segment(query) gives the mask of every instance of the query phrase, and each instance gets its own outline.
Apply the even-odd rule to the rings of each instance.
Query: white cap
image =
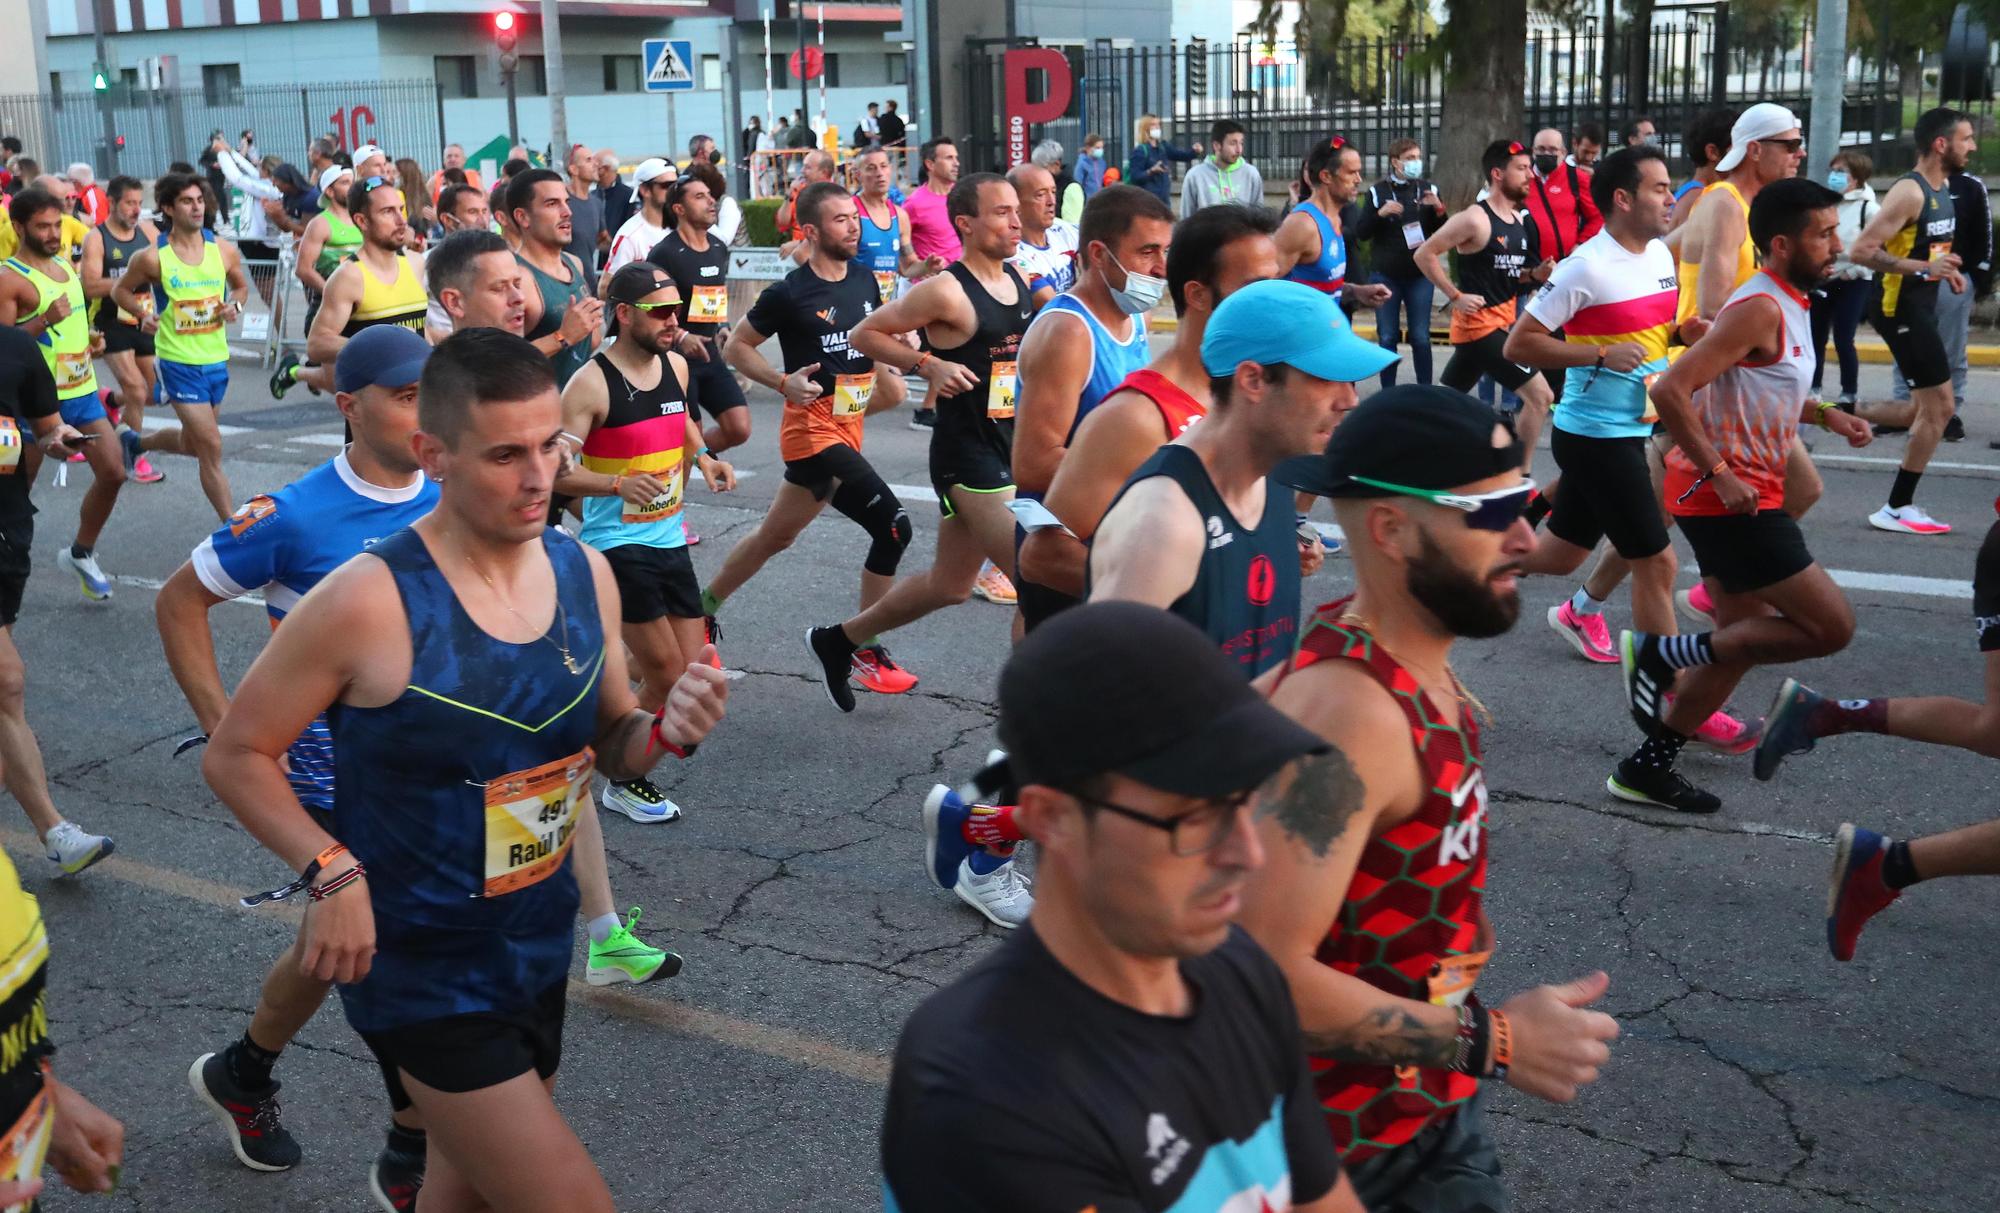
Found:
[[[353,169],[337,164],[333,164],[323,171],[318,180],[318,188],[322,194],[343,175],[352,175]]]
[[[642,186],[658,178],[675,172],[674,167],[662,158],[649,158],[639,163],[634,172],[633,184]]]
[[[386,152],[380,147],[371,143],[363,146],[356,150],[352,157],[353,162],[358,165],[365,162],[373,156],[381,155],[386,159]]]
[[[1725,173],[1733,170],[1742,163],[1751,142],[1772,137],[1800,127],[1797,118],[1787,107],[1773,103],[1765,102],[1750,106],[1736,119],[1731,132],[1731,147],[1716,167],[1716,172]]]

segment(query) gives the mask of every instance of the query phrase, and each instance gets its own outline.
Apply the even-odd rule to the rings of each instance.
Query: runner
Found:
[[[778,553],[788,548],[828,504],[866,530],[871,542],[861,573],[860,606],[865,610],[886,595],[914,530],[901,503],[860,451],[865,417],[903,402],[902,376],[877,376],[874,362],[851,344],[849,333],[878,307],[880,298],[872,272],[857,262],[860,224],[854,198],[836,183],[822,181],[801,192],[799,206],[813,250],[805,264],[765,289],[747,316],[731,329],[724,350],[726,362],[751,381],[779,393],[785,402],[778,444],[786,471],[769,510],[755,531],[737,543],[701,595],[711,643],[720,635],[713,620],[724,603]],[[853,654],[853,676],[866,690],[890,694],[906,692],[917,684],[876,641]],[[923,373],[930,380],[948,378],[962,385],[969,371],[933,357]],[[758,350],[772,335],[779,339],[785,370],[774,368]]]
[[[109,211],[105,221],[85,239],[81,268],[86,297],[96,301],[91,325],[105,336],[104,360],[118,386],[102,397],[107,414],[116,414],[118,430],[143,431],[143,409],[154,393],[156,381],[154,336],[141,330],[139,318],[107,303],[111,288],[140,252],[157,244],[158,230],[142,216],[144,189],[136,177],[114,176],[105,189]],[[126,470],[132,479],[146,484],[165,479],[143,454]]]
[[[1731,132],[1738,115],[1735,110],[1715,107],[1698,113],[1690,124],[1683,138],[1684,150],[1694,166],[1691,177],[1675,190],[1673,211],[1666,240],[1670,248],[1678,252],[1677,234],[1694,212],[1698,199],[1721,177],[1716,166],[1730,149]]]
[[[305,328],[310,334],[328,281],[339,265],[358,254],[364,240],[360,229],[352,220],[346,197],[356,177],[353,169],[334,163],[321,172],[318,182],[321,211],[308,222],[300,242],[295,274],[305,290]],[[293,350],[286,350],[268,380],[273,399],[281,400],[294,382],[304,382],[316,396],[332,390],[331,367],[324,365],[304,365]]]
[[[349,339],[371,327],[388,324],[423,333],[427,306],[423,259],[404,251],[410,236],[402,192],[394,183],[380,178],[369,178],[352,184],[347,195],[352,213],[364,236],[356,257],[337,268],[327,282],[323,302],[308,336],[308,355],[316,364],[331,365]]]
[[[1952,249],[1957,217],[1947,178],[1964,170],[1977,146],[1971,121],[1957,110],[1939,106],[1920,115],[1915,127],[1917,166],[1894,184],[1856,242],[1851,261],[1878,272],[1868,318],[1887,344],[1911,390],[1909,402],[1870,409],[1869,420],[1908,428],[1909,438],[1886,505],[1867,519],[1875,529],[1917,535],[1945,534],[1952,529],[1913,503],[1917,486],[1954,412],[1951,362],[1938,331],[1937,306],[1939,283],[1960,294],[1969,289],[1960,258]]]
[[[1047,169],[1025,162],[1005,174],[1021,202],[1021,236],[1011,261],[1030,285],[1034,307],[1038,310],[1058,294],[1070,290],[1075,284],[1079,246],[1079,228],[1058,217],[1056,181]]]
[[[670,274],[683,300],[684,314],[677,350],[685,356],[693,376],[691,401],[711,419],[703,436],[710,451],[719,453],[746,442],[751,435],[751,419],[742,388],[721,354],[728,335],[728,247],[710,234],[716,220],[718,196],[710,183],[720,176],[712,166],[697,166],[675,184],[669,195],[668,213],[675,225],[651,250],[647,259]]]
[[[1281,224],[1276,240],[1279,252],[1280,276],[1341,296],[1347,306],[1371,309],[1386,301],[1391,290],[1384,285],[1347,282],[1347,247],[1340,224],[1341,213],[1355,201],[1363,185],[1360,151],[1337,134],[1314,145],[1305,158],[1296,187],[1302,199]]]
[[[997,174],[979,173],[959,178],[947,203],[962,244],[962,258],[866,318],[849,334],[853,350],[882,368],[921,375],[938,388],[939,414],[930,442],[929,468],[942,517],[933,564],[925,572],[903,579],[844,623],[809,629],[806,644],[818,662],[830,700],[844,713],[857,706],[848,681],[859,654],[883,634],[971,597],[984,560],[1011,567],[1014,553],[1012,453],[1016,399],[1016,368],[1034,312],[1030,288],[1010,262],[1021,238],[1015,189]],[[929,349],[920,355],[900,338],[922,329]]]
[[[604,643],[617,624],[617,589],[601,557],[543,523],[562,441],[560,409],[549,360],[519,337],[476,329],[447,338],[425,365],[419,398],[418,462],[440,486],[437,510],[336,570],[278,628],[220,721],[203,763],[210,784],[259,840],[279,854],[312,893],[300,940],[300,965],[308,977],[337,980],[348,1019],[429,1129],[424,1208],[523,1207],[608,1211],[613,1205],[603,1180],[553,1104],[577,884],[568,860],[594,763],[619,780],[643,773],[669,750],[685,755],[719,719],[727,691],[721,671],[697,663],[655,717],[636,709],[619,645]],[[323,710],[337,735],[334,822],[345,846],[304,810],[280,764],[293,739]]]
[[[608,287],[608,279],[625,265],[645,260],[672,227],[667,208],[668,197],[678,179],[673,166],[663,159],[652,158],[641,162],[634,171],[633,187],[636,192],[637,208],[615,232],[610,246],[605,272],[600,279],[600,287]]]
[[[1106,187],[1087,202],[1080,227],[1081,266],[1076,285],[1041,308],[1023,341],[1018,362],[1018,408],[1012,466],[1020,497],[1039,502],[1049,488],[1080,423],[1133,372],[1142,369],[1150,357],[1145,318],[1166,293],[1166,264],[1173,233],[1172,210],[1146,189],[1123,185]],[[1015,577],[1022,621],[1028,630],[1082,599]],[[1026,529],[1016,526],[1016,550],[1026,538]]]
[[[159,398],[171,406],[180,423],[142,436],[128,429],[119,435],[128,461],[135,461],[141,452],[169,452],[197,459],[201,487],[218,519],[229,520],[234,508],[225,471],[217,416],[228,392],[230,351],[224,326],[240,317],[252,289],[237,249],[201,226],[205,203],[200,182],[190,174],[166,174],[155,184],[155,195],[172,228],[158,237],[156,247],[141,252],[112,288],[112,303],[142,318],[142,330],[155,334]],[[140,291],[151,290],[152,309],[144,309]]]
[[[568,206],[568,188],[559,174],[547,169],[531,169],[516,176],[508,187],[507,207],[520,238],[517,255],[534,289],[528,291],[525,337],[552,362],[560,389],[587,362],[602,338],[603,302],[590,293],[587,274],[577,258],[565,251],[573,231]]]
[[[912,251],[927,263],[935,261],[941,266],[956,261],[963,253],[956,227],[947,213],[946,198],[960,176],[960,157],[954,141],[945,135],[923,142],[919,150],[924,178],[909,192],[903,205],[909,223]],[[934,386],[919,406],[912,411],[909,423],[912,429],[929,430],[935,424],[938,395]]]
[[[1447,387],[1467,393],[1488,376],[1522,401],[1516,423],[1526,457],[1531,460],[1554,397],[1553,389],[1525,360],[1508,356],[1509,333],[1515,326],[1519,296],[1547,280],[1556,263],[1541,256],[1535,222],[1523,210],[1534,172],[1529,153],[1518,141],[1498,140],[1487,145],[1480,162],[1488,196],[1452,216],[1416,249],[1414,263],[1447,299],[1453,352],[1438,381]],[[1454,285],[1441,259],[1448,250],[1457,254],[1458,282]]]
[[[1043,501],[1058,525],[1041,525],[1029,529],[1018,556],[1021,575],[1056,593],[1080,599],[1086,592],[1087,545],[1112,502],[1134,472],[1164,444],[1182,435],[1210,410],[1212,381],[1201,359],[1201,343],[1218,303],[1250,283],[1276,277],[1276,216],[1265,208],[1220,205],[1203,208],[1178,224],[1167,258],[1167,281],[1178,323],[1174,343],[1145,367],[1132,373],[1081,422]]]
[[[644,261],[626,266],[612,277],[608,295],[621,336],[573,377],[563,394],[564,431],[581,437],[579,467],[557,479],[557,491],[582,498],[582,526],[577,537],[603,554],[620,589],[623,640],[632,657],[640,708],[654,712],[705,644],[701,597],[683,529],[684,492],[689,465],[696,465],[712,491],[734,489],[731,466],[709,458],[697,427],[687,425],[690,364],[673,350],[679,337],[680,290],[665,270]],[[642,824],[677,820],[683,810],[643,776],[607,785],[604,805]]]
[[[1338,748],[1298,763],[1287,780],[1268,786],[1255,815],[1268,862],[1246,888],[1241,923],[1270,953],[1287,976],[1327,1125],[1362,1201],[1370,1210],[1470,1212],[1511,1207],[1484,1114],[1483,1083],[1501,1081],[1539,1099],[1567,1103],[1597,1078],[1620,1028],[1614,1018],[1588,1008],[1610,985],[1604,972],[1524,991],[1489,1009],[1473,990],[1495,941],[1487,911],[1487,800],[1476,702],[1448,664],[1455,640],[1503,635],[1519,616],[1516,574],[1534,540],[1521,515],[1529,491],[1516,436],[1487,406],[1447,388],[1405,385],[1377,394],[1348,415],[1305,482],[1333,501],[1354,562],[1355,594],[1315,611],[1304,629],[1296,659],[1275,677],[1272,703]]]
[[[875,276],[884,304],[901,294],[905,280],[913,284],[939,272],[949,263],[941,254],[920,259],[913,250],[910,217],[888,194],[895,178],[895,168],[886,149],[876,147],[863,152],[855,159],[856,173],[862,188],[856,197],[861,219],[860,257]]]
[[[1095,531],[1089,563],[1091,600],[1131,599],[1162,607],[1200,627],[1249,679],[1286,660],[1296,642],[1302,578],[1323,562],[1317,537],[1301,537],[1280,476],[1266,480],[1284,460],[1317,454],[1356,400],[1354,384],[1377,375],[1397,354],[1355,337],[1336,303],[1326,294],[1292,281],[1245,284],[1217,309],[1200,341],[1201,356],[1214,384],[1212,406],[1203,422],[1156,451],[1132,476]]]
[[[29,491],[44,458],[68,459],[80,431],[62,420],[54,378],[35,339],[22,326],[0,325],[0,778],[26,814],[60,875],[74,876],[115,850],[111,837],[93,835],[65,819],[54,805],[39,744],[25,716],[25,664],[12,636],[31,569],[35,509]]]
[[[1362,1213],[1319,1118],[1285,986],[1272,960],[1229,921],[1263,856],[1241,810],[1256,787],[1291,758],[1323,748],[1253,694],[1192,627],[1136,603],[1079,608],[1022,643],[1000,676],[1000,730],[1023,782],[1021,813],[1041,849],[1042,900],[1029,927],[912,1014],[898,1044],[882,1132],[884,1208],[902,1213],[957,1213],[977,1209],[1096,1209],[1128,1211]]]
[[[1683,778],[1674,764],[1697,726],[1718,709],[1749,668],[1826,656],[1845,648],[1855,628],[1852,609],[1829,575],[1812,558],[1784,498],[1785,466],[1801,420],[1814,420],[1859,447],[1873,438],[1867,422],[1809,397],[1812,357],[1807,293],[1825,279],[1841,249],[1836,232],[1839,195],[1810,179],[1790,178],[1765,186],[1751,206],[1750,229],[1764,269],[1734,293],[1712,328],[1656,381],[1649,393],[1677,446],[1667,457],[1666,501],[1700,562],[1717,610],[1717,630],[1678,637],[1626,631],[1619,641],[1628,699],[1647,740],[1607,780],[1607,790],[1621,799],[1694,813],[1715,812],[1721,801]],[[1666,695],[1677,670],[1686,670],[1674,698]]]
[[[446,318],[445,335],[462,328],[498,328],[520,336],[525,330],[527,273],[504,238],[490,231],[474,230],[451,234],[427,255],[425,267],[429,293]]]

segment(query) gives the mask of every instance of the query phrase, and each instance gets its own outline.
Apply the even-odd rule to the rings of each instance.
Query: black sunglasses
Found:
[[[1221,844],[1233,830],[1239,813],[1251,800],[1256,793],[1252,790],[1206,801],[1188,812],[1172,818],[1161,818],[1109,801],[1074,792],[1069,794],[1080,802],[1165,832],[1169,835],[1169,848],[1176,856],[1191,857],[1207,853]]]

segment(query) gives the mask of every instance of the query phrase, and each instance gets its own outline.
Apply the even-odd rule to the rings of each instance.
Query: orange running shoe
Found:
[[[1017,592],[1010,579],[989,561],[984,564],[973,589],[975,595],[995,605],[1010,606],[1017,604]]]
[[[856,650],[852,660],[851,678],[863,688],[877,694],[902,694],[914,688],[919,680],[897,664],[880,643]]]

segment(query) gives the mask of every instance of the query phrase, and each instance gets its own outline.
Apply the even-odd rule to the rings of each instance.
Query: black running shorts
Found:
[[[1979,650],[1983,652],[2000,652],[2000,521],[1996,521],[1987,534],[1976,556],[1973,583],[1973,600]],[[14,598],[18,602],[18,590]]]
[[[1781,582],[1809,568],[1814,562],[1795,519],[1781,508],[1737,515],[1676,515],[1676,522],[1693,549],[1704,577],[1717,579],[1725,593],[1749,593]]]
[[[130,352],[142,357],[155,357],[155,337],[142,331],[138,327],[113,320],[102,328],[105,339],[105,351],[107,355]]]
[[[464,1093],[496,1086],[531,1070],[546,1081],[559,1069],[568,982],[561,980],[538,994],[529,1005],[508,1011],[479,1012],[445,1017],[378,1032],[360,1034],[382,1068],[393,1107],[399,1110],[411,1105],[401,1077],[404,1073],[425,1086],[447,1093]]]
[[[1406,1144],[1345,1167],[1365,1207],[1373,1213],[1504,1213],[1513,1207],[1502,1180],[1497,1147],[1484,1126],[1484,1089],[1446,1117],[1426,1126]]]
[[[948,402],[941,406],[929,447],[929,472],[942,517],[954,516],[949,492],[953,488],[980,493],[997,493],[1014,489],[1015,484],[1011,468],[1011,427],[1004,431],[995,422],[983,420],[970,423],[945,415],[945,409],[953,406]]]
[[[30,518],[8,525],[0,534],[0,627],[11,627],[18,619],[26,585],[32,569],[32,544],[33,522]]]
[[[1503,354],[1508,330],[1496,330],[1471,342],[1452,346],[1453,352],[1438,382],[1463,393],[1472,391],[1482,377],[1490,376],[1507,390],[1516,392],[1535,375],[1535,371],[1510,361]]]
[[[1570,433],[1559,426],[1550,427],[1552,452],[1561,473],[1547,527],[1554,537],[1588,551],[1607,536],[1619,554],[1629,560],[1647,559],[1666,549],[1670,541],[1651,475],[1645,437],[1595,438]]]
[[[1039,625],[1063,611],[1082,603],[1082,599],[1017,576],[1013,578],[1017,595],[1017,606],[1021,613],[1024,632],[1031,632]],[[1019,556],[1027,533],[1017,522],[1015,530],[1016,571],[1018,571]]]
[[[1913,389],[1923,389],[1950,383],[1952,376],[1951,364],[1938,328],[1935,312],[1928,308],[1908,308],[1895,317],[1888,317],[1871,308],[1870,321],[1884,340],[1902,374]]]
[[[719,418],[720,414],[734,408],[745,407],[746,400],[734,373],[722,359],[719,342],[710,351],[710,361],[689,360],[691,384],[690,401],[711,418]]]
[[[689,549],[685,546],[666,548],[634,543],[600,549],[613,574],[621,599],[621,621],[630,624],[648,623],[663,617],[702,619],[699,584],[693,568]]]
[[[809,490],[817,500],[825,501],[831,494],[836,484],[861,484],[879,481],[886,489],[886,483],[860,452],[844,444],[836,443],[801,459],[785,461],[784,480]]]

